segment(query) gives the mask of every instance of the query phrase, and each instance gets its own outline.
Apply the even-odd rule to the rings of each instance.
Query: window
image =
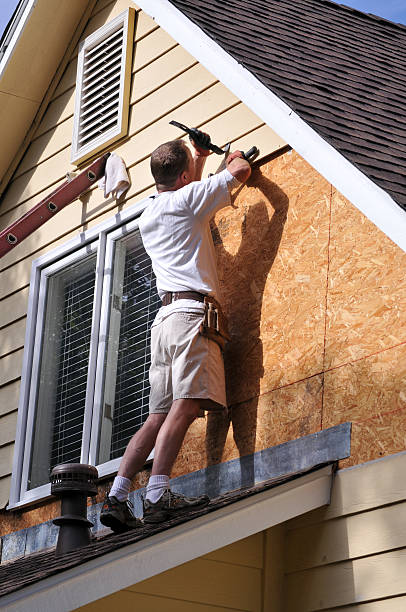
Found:
[[[77,239],[34,262],[29,302],[29,309],[19,412],[18,434],[10,503],[9,507],[17,507],[50,494],[49,475],[55,464],[67,462],[82,462],[97,465],[100,476],[115,473],[128,441],[147,418],[149,393],[148,373],[150,361],[149,330],[160,303],[157,293],[150,260],[143,247],[136,217],[147,203],[147,199],[101,226],[82,235]]]
[[[127,134],[128,122],[132,56],[134,29],[135,9],[129,9],[82,41],[79,48],[76,89],[74,127],[71,162],[79,165],[85,160]]]

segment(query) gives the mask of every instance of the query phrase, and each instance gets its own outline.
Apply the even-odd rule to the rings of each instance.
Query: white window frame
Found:
[[[76,83],[74,124],[71,153],[71,162],[78,165],[103,150],[109,145],[127,135],[129,116],[133,43],[136,11],[133,7],[128,9],[90,35],[80,43],[79,48]],[[82,146],[79,145],[79,132],[81,116],[85,54],[117,31],[121,27],[123,27],[123,46],[121,58],[119,96],[118,122],[106,132]]]
[[[104,335],[108,323],[107,290],[110,286],[114,242],[137,229],[139,216],[149,203],[151,198],[147,197],[139,202],[96,227],[82,233],[70,241],[34,261],[32,265],[28,310],[17,425],[17,431],[9,503],[7,509],[19,508],[51,496],[50,483],[28,490],[27,485],[32,446],[35,416],[34,412],[39,366],[37,346],[41,338],[45,301],[45,286],[47,277],[79,259],[97,251],[95,290],[87,388],[81,457],[81,462],[95,465],[98,447],[99,423],[103,398],[101,394],[104,371],[102,363],[107,341]],[[100,477],[112,475],[117,471],[121,457],[96,466]]]

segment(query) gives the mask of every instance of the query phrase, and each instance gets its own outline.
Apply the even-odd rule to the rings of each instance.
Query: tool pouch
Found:
[[[210,339],[217,343],[223,351],[227,342],[230,338],[228,331],[227,322],[220,305],[212,296],[205,296],[204,301],[205,310],[203,320],[199,330],[201,335]]]

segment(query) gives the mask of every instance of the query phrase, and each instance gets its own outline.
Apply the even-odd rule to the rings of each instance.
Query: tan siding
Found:
[[[202,604],[195,602],[182,601],[178,598],[174,599],[170,599],[155,595],[148,595],[126,591],[122,591],[118,593],[76,609],[81,612],[109,612],[113,609],[120,610],[120,612],[131,612],[137,610],[141,612],[241,612],[241,608],[236,608]]]
[[[365,601],[404,594],[405,590],[406,562],[406,550],[400,550],[346,562],[336,565],[320,567],[311,571],[299,572],[288,576],[285,584],[286,612],[307,612],[326,609],[334,606],[345,605],[355,602]]]
[[[10,490],[11,480],[11,476],[6,476],[8,477],[0,478],[0,509],[4,508],[7,504],[9,500]]]
[[[0,477],[2,477],[10,475],[12,470],[12,465],[14,449],[14,444],[9,444],[0,448]]]
[[[406,500],[405,482],[399,477],[406,472],[406,451],[374,462],[367,463],[356,469],[349,469],[338,471],[335,477],[331,503],[327,508],[310,513],[292,521],[292,528],[310,525],[318,522],[374,509],[381,506]]]
[[[14,441],[16,429],[17,419],[17,412],[15,411],[2,416],[1,420],[0,437],[0,447],[4,445],[8,444]]]
[[[263,535],[261,532],[252,536],[245,538],[202,557],[204,559],[227,563],[238,564],[255,568],[262,568],[263,564],[263,556],[264,552],[263,547]]]
[[[387,551],[399,547],[406,546],[406,531],[403,527],[406,523],[406,502],[404,502],[355,515],[341,518],[288,532],[286,547],[288,562],[287,571],[292,572],[340,561]]]
[[[29,288],[27,287],[21,290],[5,299],[0,302],[0,328],[10,323],[18,318],[25,316],[27,312],[27,307]]]
[[[26,319],[25,317],[12,324],[0,330],[0,355],[5,355],[24,346],[25,331],[26,325]]]
[[[340,610],[355,609],[367,612],[401,610],[404,604],[403,597],[397,597],[405,594],[406,558],[406,538],[404,526],[406,519],[406,485],[403,477],[406,467],[406,454],[402,453],[379,461],[339,472],[335,481],[331,506],[324,512],[313,512],[304,517],[291,521],[287,524],[284,593],[286,605],[286,612],[335,609]],[[383,603],[366,603],[376,599],[385,600],[390,597],[387,609]],[[360,608],[346,608],[356,602]]]
[[[23,357],[23,349],[18,351],[10,354],[0,359],[0,386],[6,384],[15,380],[19,378],[21,374],[21,369]]]
[[[160,610],[188,612],[253,611],[262,612],[262,593],[263,533],[259,533],[202,557],[139,583],[120,592],[78,609],[87,612],[97,611],[102,612],[112,607],[123,610],[137,609],[152,612]]]
[[[406,596],[401,596],[399,597],[391,598],[353,606],[349,606],[334,608],[334,612],[404,612],[406,609]]]
[[[20,380],[16,381],[2,387],[1,390],[0,416],[7,414],[14,411],[18,409],[19,396],[20,386]]]

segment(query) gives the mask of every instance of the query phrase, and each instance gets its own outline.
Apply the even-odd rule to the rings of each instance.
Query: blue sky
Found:
[[[341,0],[336,3],[344,4],[365,12],[381,16],[387,19],[406,25],[406,0]],[[0,0],[0,35],[2,34],[18,3],[18,0]]]
[[[333,0],[337,3],[346,5],[367,13],[371,13],[385,18],[385,19],[406,25],[406,0],[339,0],[341,1]]]

